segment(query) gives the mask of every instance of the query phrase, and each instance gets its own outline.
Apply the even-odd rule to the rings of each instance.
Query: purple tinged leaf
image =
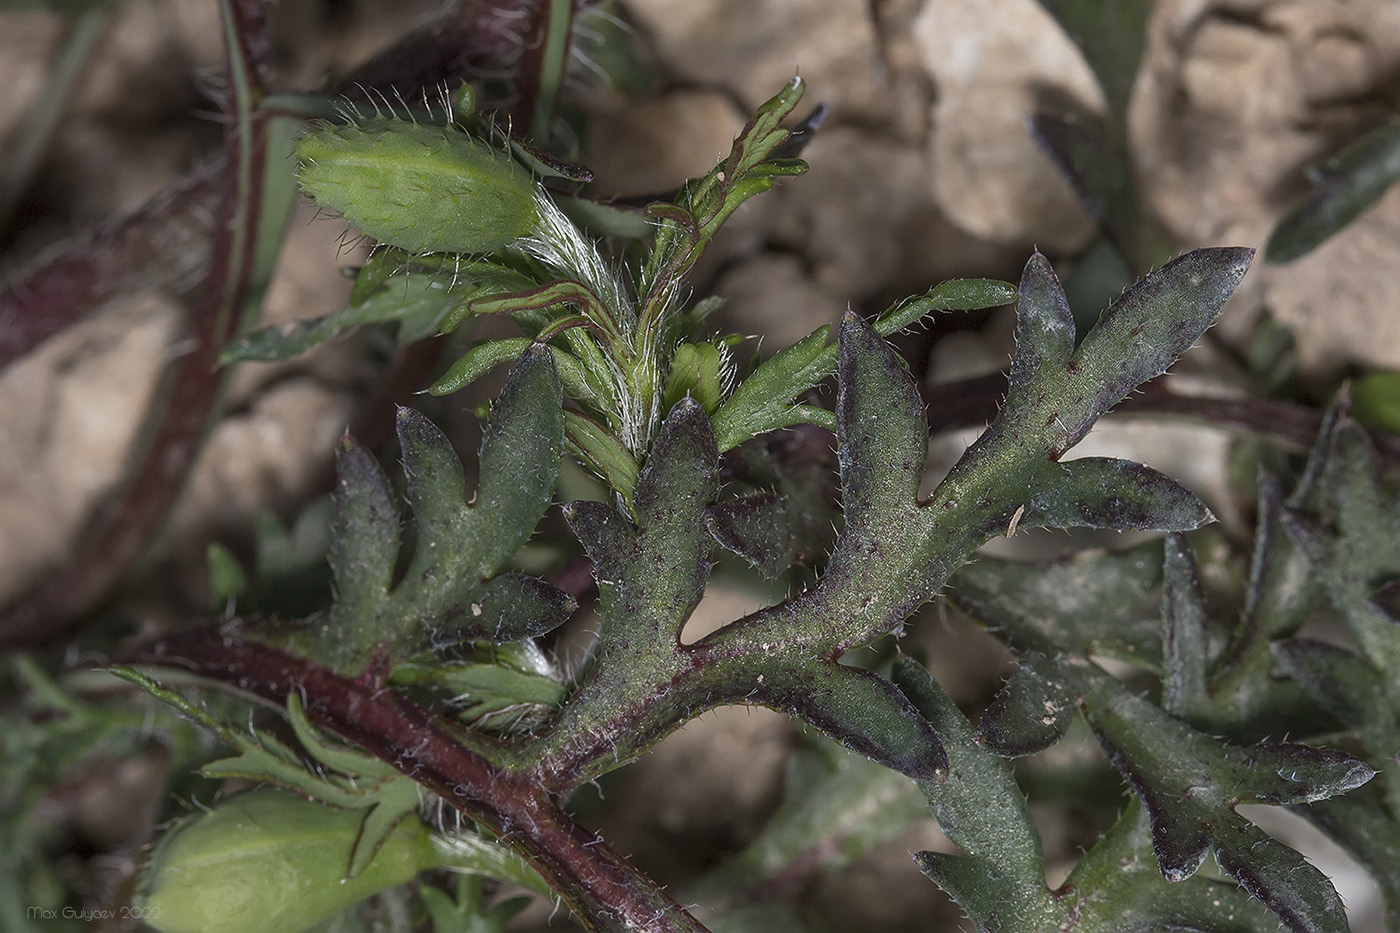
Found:
[[[1074,705],[1072,693],[1063,681],[1043,672],[1038,664],[1039,656],[1029,653],[1021,659],[1021,664],[998,693],[979,721],[974,738],[983,747],[1003,758],[1015,758],[1043,751],[1062,739],[1072,720]]]
[[[794,540],[785,500],[774,491],[756,494],[716,505],[706,511],[705,524],[712,537],[723,547],[743,558],[770,579],[776,578],[793,563],[795,557]]]
[[[1081,692],[1081,708],[1113,762],[1144,803],[1152,823],[1154,847],[1163,876],[1172,881],[1183,880],[1196,870],[1212,846],[1222,867],[1296,931],[1345,931],[1345,916],[1329,882],[1295,852],[1267,837],[1232,809],[1240,801],[1288,802],[1320,799],[1358,787],[1375,773],[1363,762],[1342,752],[1294,745],[1224,746],[1127,691],[1121,684],[1084,661],[1068,661],[1061,667]]]
[[[494,571],[526,543],[550,505],[562,455],[563,435],[562,391],[552,356],[547,347],[537,345],[526,351],[512,369],[485,428],[478,458],[480,477],[473,510],[473,533],[480,539],[477,545],[488,549],[485,559]]]
[[[1125,530],[1160,531],[1179,531],[1195,529],[1215,520],[1213,515],[1197,497],[1178,482],[1147,466],[1129,461],[1110,458],[1084,458],[1046,466],[1040,475],[1040,484],[1026,506],[1019,525],[1026,527],[1086,527]]]
[[[764,675],[764,681],[752,696],[772,708],[785,710],[816,727],[847,748],[870,759],[916,779],[939,781],[947,778],[948,759],[938,732],[895,685],[871,672],[833,662],[817,660],[784,673]]]
[[[1210,839],[1197,813],[1183,803],[1178,793],[1166,790],[1164,776],[1152,773],[1161,765],[1154,761],[1145,761],[1120,745],[1116,739],[1129,737],[1115,730],[1121,727],[1116,723],[1105,723],[1106,716],[1095,716],[1093,706],[1085,705],[1085,711],[1099,741],[1113,764],[1143,803],[1151,823],[1154,852],[1162,875],[1170,882],[1179,882],[1193,876],[1209,852]],[[1193,789],[1208,790],[1213,780],[1198,767],[1192,777],[1196,779]]]
[[[1019,408],[1019,396],[1025,395],[1047,374],[1064,371],[1074,351],[1075,326],[1068,300],[1059,280],[1046,258],[1037,251],[1026,263],[1019,285],[1016,312],[1016,347],[1009,379],[1008,408]]]

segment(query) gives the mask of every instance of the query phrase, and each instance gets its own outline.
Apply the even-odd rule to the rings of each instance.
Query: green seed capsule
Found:
[[[408,881],[431,865],[429,831],[411,814],[390,834],[368,866],[355,878],[345,878],[351,852],[365,815],[364,811],[339,810],[275,788],[258,788],[223,801],[213,811],[190,816],[161,840],[143,880],[142,917],[161,933],[297,933],[385,888]]]
[[[335,210],[366,235],[412,252],[477,253],[495,250],[532,231],[537,220],[533,176],[507,155],[453,127],[424,125],[405,120],[377,119],[354,125],[326,125],[303,135],[296,145],[301,186],[316,203]]]

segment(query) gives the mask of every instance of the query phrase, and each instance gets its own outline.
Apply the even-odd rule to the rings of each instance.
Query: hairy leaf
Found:
[[[1155,853],[1164,878],[1176,881],[1192,876],[1212,847],[1222,868],[1295,931],[1346,931],[1345,912],[1329,880],[1293,850],[1271,839],[1233,810],[1236,803],[1250,801],[1280,804],[1311,803],[1364,785],[1376,772],[1363,762],[1342,752],[1289,744],[1228,747],[1172,718],[1091,665],[1082,662],[1061,664],[1061,672],[1078,686],[1081,708],[1119,771],[1145,804],[1152,826]]]
[[[391,588],[397,554],[397,512],[391,500],[387,479],[367,452],[350,445],[342,456],[332,560],[338,596],[329,623],[318,637],[320,648],[343,670],[367,664],[379,646],[430,636],[435,643],[480,639],[515,640],[544,632],[566,619],[573,603],[542,583],[487,585],[530,535],[549,504],[558,468],[563,433],[558,380],[547,350],[530,350],[515,367],[485,429],[480,456],[480,478],[473,502],[468,503],[463,468],[446,437],[423,416],[409,409],[400,409],[398,423],[409,500],[416,520],[416,547],[401,580]]]
[[[1072,693],[1063,681],[1046,672],[1044,658],[1032,653],[1021,658],[1020,665],[984,712],[973,737],[983,747],[1003,758],[1013,758],[1036,753],[1052,746],[1064,736],[1069,726],[1074,708]]]

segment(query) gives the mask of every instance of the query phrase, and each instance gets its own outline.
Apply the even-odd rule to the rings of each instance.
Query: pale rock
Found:
[[[93,512],[120,481],[139,430],[156,395],[159,375],[182,316],[181,308],[164,296],[142,293],[56,336],[0,373],[0,494],[0,605],[36,575],[57,566]]]
[[[912,224],[935,210],[928,182],[928,159],[923,149],[865,130],[839,126],[819,132],[802,155],[810,167],[807,175],[785,182],[772,197],[774,201],[774,240],[804,255],[814,281],[829,291],[854,303],[889,286],[910,260],[910,254],[928,246],[907,235]]]
[[[847,305],[840,294],[824,288],[810,277],[797,257],[781,253],[758,256],[723,274],[714,291],[727,299],[721,312],[728,327],[745,335],[762,335],[762,351],[765,357],[801,339],[823,324],[836,324]]]
[[[820,98],[831,106],[834,119],[880,120],[892,114],[891,74],[882,56],[870,4],[862,0],[780,0],[758,3],[747,0],[717,0],[705,4],[686,0],[631,0],[627,6],[642,33],[654,44],[657,58],[681,81],[726,88],[750,110],[777,93],[795,75],[800,74],[811,88],[811,104]]]
[[[678,188],[686,179],[705,175],[729,153],[732,143],[749,118],[725,95],[707,91],[680,91],[655,99],[636,102],[605,98],[595,100],[590,110],[585,146],[587,164],[594,174],[596,193],[615,197],[663,195]]]
[[[13,132],[28,112],[33,101],[41,92],[47,79],[47,65],[63,33],[63,19],[57,13],[36,10],[32,11],[8,11],[4,13],[4,27],[0,32],[0,84],[7,92],[0,96],[0,153],[7,153],[13,144]]]
[[[1374,208],[1308,255],[1286,266],[1260,266],[1262,302],[1278,321],[1293,331],[1300,369],[1310,379],[1329,380],[1339,376],[1348,365],[1400,370],[1400,282],[1394,274],[1400,258],[1400,189],[1392,188]]]
[[[1182,249],[1208,245],[1262,245],[1279,219],[1307,192],[1303,170],[1385,120],[1390,109],[1377,93],[1400,67],[1400,6],[1385,0],[1165,0],[1155,11],[1131,125],[1138,173],[1149,207]],[[1243,340],[1255,315],[1266,308],[1294,332],[1304,377],[1321,383],[1336,377],[1347,364],[1400,368],[1400,322],[1392,312],[1400,292],[1391,280],[1400,241],[1400,199],[1393,190],[1377,206],[1312,254],[1284,267],[1257,262],[1226,315],[1221,332]]]
[[[195,543],[248,528],[258,510],[303,502],[323,486],[329,473],[337,440],[343,433],[354,410],[353,397],[349,392],[333,392],[311,377],[291,377],[260,393],[242,415],[221,419],[202,448],[171,521],[170,537],[178,546],[180,542]]]
[[[993,17],[978,0],[927,0],[914,25],[914,37],[937,93],[929,144],[933,191],[938,205],[951,221],[973,234],[995,242],[1034,245],[1057,252],[1071,252],[1085,245],[1094,226],[1064,177],[1036,145],[1026,123],[1047,90],[1074,101],[1086,111],[1102,110],[1102,93],[1079,52],[1036,0],[1001,0]]]

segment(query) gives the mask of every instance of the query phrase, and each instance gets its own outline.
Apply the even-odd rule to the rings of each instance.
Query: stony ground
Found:
[[[831,114],[806,153],[812,172],[744,208],[707,259],[697,287],[729,297],[726,323],[777,348],[852,307],[870,311],[950,276],[1014,277],[1033,247],[1067,270],[1094,235],[1092,222],[1026,130],[1032,110],[1050,105],[1092,120],[1105,104],[1088,66],[1035,0],[631,0],[623,11],[653,69],[653,92],[640,101],[593,87],[581,96],[584,153],[604,193],[656,193],[712,166],[750,110],[799,72]],[[1304,186],[1303,166],[1400,112],[1400,6],[1388,0],[1157,0],[1129,119],[1141,195],[1177,250],[1207,245],[1258,245]],[[114,488],[146,407],[159,395],[160,363],[179,352],[179,310],[160,282],[57,338],[0,376],[0,603],[59,560],[85,518]],[[131,0],[116,13],[68,110],[27,205],[31,221],[8,233],[0,273],[14,275],[60,237],[148,201],[211,149],[219,129],[193,111],[206,106],[220,55],[213,0]],[[321,484],[331,450],[372,376],[363,345],[351,340],[289,365],[245,367],[169,535],[172,573],[133,604],[157,623],[200,588],[197,569],[208,537],[243,534],[256,508],[290,509]],[[741,844],[774,803],[790,725],[760,710],[714,713],[678,734],[610,790],[614,840],[665,879],[680,882],[715,855]],[[1322,391],[1352,366],[1400,368],[1400,190],[1311,257],[1285,268],[1256,265],[1218,330],[1218,348],[1238,348],[1265,311],[1293,333],[1306,383]],[[282,81],[308,88],[368,55],[429,4],[286,0],[276,9]],[[953,920],[906,854],[938,843],[931,825],[860,863],[835,884],[810,894],[840,929],[852,904],[879,905],[860,930],[953,929]],[[267,313],[273,320],[329,312],[346,300],[335,224],[298,216]],[[1119,427],[1098,431],[1089,443],[1149,462],[1184,479],[1229,515],[1223,478],[1224,437],[1208,431]],[[0,18],[0,152],[38,95],[63,28],[54,16],[32,11]],[[936,673],[958,700],[977,704],[995,686],[1000,655],[976,633],[950,622],[931,627]],[[931,378],[951,378],[1004,365],[1006,322],[995,318],[936,347]],[[1186,374],[1229,389],[1239,378],[1227,352],[1187,361]],[[1049,828],[1052,855],[1072,856],[1073,830]],[[731,619],[744,594],[722,594],[706,606]]]

